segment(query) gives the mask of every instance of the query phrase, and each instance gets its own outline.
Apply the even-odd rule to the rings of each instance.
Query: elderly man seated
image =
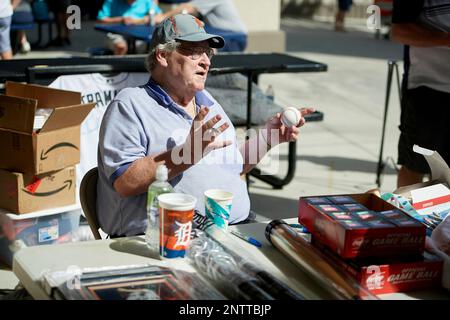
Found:
[[[130,236],[144,233],[146,226],[146,193],[149,185],[154,181],[157,165],[167,165],[169,182],[176,191],[193,195],[197,198],[196,210],[204,216],[203,194],[205,190],[219,188],[234,193],[232,210],[229,218],[230,224],[242,222],[249,218],[250,202],[245,182],[240,175],[247,173],[258,163],[268,150],[277,144],[297,140],[300,128],[305,122],[303,117],[297,126],[285,127],[281,122],[280,113],[268,120],[265,126],[238,147],[235,129],[220,105],[204,88],[208,72],[215,49],[225,45],[222,37],[206,33],[200,20],[191,15],[181,14],[166,19],[155,28],[147,61],[151,77],[145,86],[123,89],[110,104],[104,116],[100,130],[98,160],[99,173],[97,207],[100,225],[104,231],[112,236]],[[312,109],[301,109],[302,116],[315,111]]]

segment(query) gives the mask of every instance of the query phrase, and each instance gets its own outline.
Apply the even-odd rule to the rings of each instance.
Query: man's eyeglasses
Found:
[[[210,48],[187,48],[180,46],[176,48],[178,49],[178,50],[186,52],[192,60],[196,60],[198,59],[205,53],[210,60],[213,57],[214,53],[214,49]]]

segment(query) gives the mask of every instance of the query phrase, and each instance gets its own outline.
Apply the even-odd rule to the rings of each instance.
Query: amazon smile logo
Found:
[[[63,186],[55,190],[46,192],[30,192],[29,190],[22,188],[22,191],[30,195],[40,197],[44,197],[53,195],[60,192],[65,189],[68,188],[70,191],[72,184],[72,180],[65,180]]]
[[[65,147],[74,148],[78,151],[78,147],[71,143],[66,142],[62,142],[54,145],[44,152],[44,150],[41,151],[40,160],[44,160],[48,158],[48,154],[54,150],[56,149]]]

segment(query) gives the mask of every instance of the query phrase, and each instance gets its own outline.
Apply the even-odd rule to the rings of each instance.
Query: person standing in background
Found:
[[[10,37],[10,33],[11,21],[13,12],[13,8],[10,0],[0,0],[0,58],[3,60],[7,60],[12,59],[12,53]]]
[[[56,21],[57,33],[57,37],[49,42],[49,46],[58,46],[60,47],[66,45],[70,45],[71,43],[69,36],[69,30],[67,26],[67,20],[69,16],[67,12],[67,7],[71,6],[71,0],[47,0],[49,8],[54,14]]]
[[[31,8],[30,4],[31,0],[13,0],[12,4],[13,6],[13,10],[12,23],[33,23],[34,19]],[[28,53],[31,49],[31,46],[27,39],[26,30],[17,30],[17,43],[12,38],[13,42],[18,44],[20,52],[24,54]],[[16,48],[13,43],[13,54],[15,52]]]
[[[398,145],[398,163],[401,167],[396,180],[399,187],[422,182],[424,175],[430,173],[430,169],[424,157],[412,151],[414,143],[428,149],[437,151],[450,166],[450,38],[450,0],[394,0],[393,6],[392,29],[392,39],[405,45],[404,63],[405,71],[403,77],[400,127],[400,137]]]
[[[346,31],[345,30],[344,25],[345,27],[345,18],[346,14],[350,9],[353,3],[352,0],[338,0],[338,10],[335,17],[335,31],[342,32]]]

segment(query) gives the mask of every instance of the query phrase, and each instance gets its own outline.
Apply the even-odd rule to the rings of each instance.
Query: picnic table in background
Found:
[[[97,24],[93,27],[100,32],[119,34],[125,37],[129,43],[130,53],[135,53],[135,45],[136,39],[150,43],[154,27],[149,25],[135,25],[113,24]],[[215,34],[221,36],[225,39],[225,47],[218,50],[222,52],[229,52],[236,51],[241,52],[245,50],[247,43],[247,34],[215,28],[205,25],[205,31],[208,33]]]

